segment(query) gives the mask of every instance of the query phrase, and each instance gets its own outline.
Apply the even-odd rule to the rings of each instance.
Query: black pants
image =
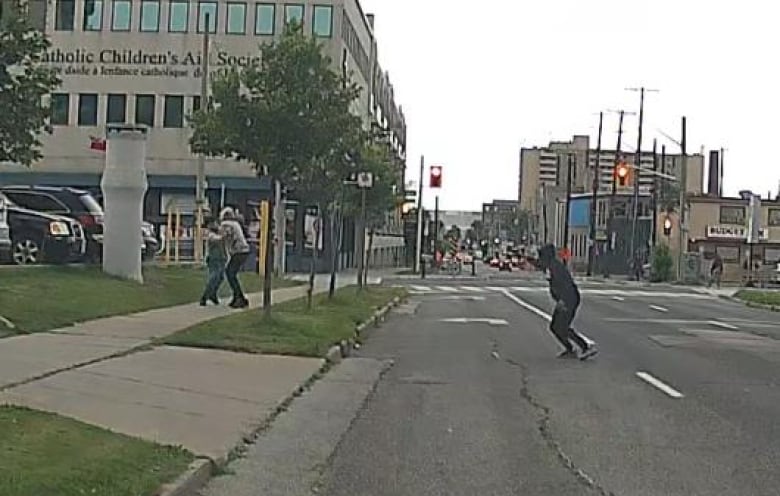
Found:
[[[558,304],[553,312],[550,329],[555,336],[567,351],[573,351],[572,341],[584,352],[590,346],[571,326],[576,314],[579,305],[579,301],[574,303],[565,305],[565,309]]]
[[[238,273],[248,257],[248,253],[237,253],[232,255],[231,255],[225,270],[225,276],[230,286],[233,293],[233,301],[240,301],[246,299],[237,276]]]

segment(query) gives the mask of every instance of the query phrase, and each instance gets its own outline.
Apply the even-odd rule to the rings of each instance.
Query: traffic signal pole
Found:
[[[565,208],[564,231],[563,248],[568,249],[569,245],[570,217],[572,186],[572,170],[575,165],[574,155],[569,152],[567,163],[566,201]]]
[[[422,265],[423,241],[423,220],[424,216],[423,199],[423,190],[424,172],[425,160],[424,156],[421,156],[420,161],[420,169],[418,191],[417,222],[416,245],[415,253],[414,270],[416,274],[421,272]]]
[[[686,210],[687,168],[687,153],[686,149],[687,141],[687,119],[684,115],[682,118],[681,137],[681,153],[682,151],[681,163],[679,197],[679,216],[680,224],[678,246],[678,281],[682,281],[684,276],[683,265],[683,252],[687,243]]]
[[[643,131],[644,107],[645,88],[643,86],[640,90],[640,107],[638,133],[638,138],[635,162],[634,187],[632,217],[632,231],[630,243],[630,256],[635,258],[636,244],[636,232],[639,210],[639,192],[641,169],[641,154]]]

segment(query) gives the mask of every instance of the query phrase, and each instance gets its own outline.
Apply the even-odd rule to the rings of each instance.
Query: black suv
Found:
[[[0,201],[6,205],[7,218],[12,243],[10,257],[13,262],[20,265],[43,263],[64,263],[79,260],[84,254],[86,247],[86,242],[81,225],[76,221],[66,217],[38,212],[17,206],[0,192]]]
[[[78,221],[83,226],[87,239],[87,247],[86,256],[89,260],[96,261],[101,260],[102,252],[104,211],[99,201],[89,191],[67,187],[35,186],[2,186],[0,190],[4,193],[16,204],[33,210],[65,216]],[[154,227],[145,221],[142,225],[142,235],[143,241],[141,249],[145,259],[153,258],[158,248],[159,244],[155,234]]]

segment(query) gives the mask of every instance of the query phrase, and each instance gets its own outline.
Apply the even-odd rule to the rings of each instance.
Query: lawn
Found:
[[[768,291],[746,290],[742,290],[737,293],[737,297],[749,303],[753,303],[780,307],[780,291]]]
[[[126,496],[151,496],[160,485],[174,480],[187,469],[194,456],[181,448],[166,447],[116,434],[72,420],[46,413],[11,407],[0,407],[0,494],[4,496],[74,496],[97,495]]]
[[[0,269],[0,315],[14,324],[16,333],[30,333],[67,326],[77,322],[108,316],[127,314],[157,308],[194,302],[198,300],[203,289],[206,273],[204,269],[176,267],[167,268],[148,266],[144,268],[145,285],[106,276],[96,267],[63,267]],[[246,292],[254,292],[262,289],[262,280],[258,275],[246,273],[240,276]],[[284,280],[274,280],[274,288],[301,284]],[[0,335],[10,333],[8,326],[0,322]],[[229,290],[226,283],[222,286],[222,296],[228,296]]]
[[[356,324],[368,319],[375,310],[383,306],[396,297],[405,294],[402,288],[370,287],[359,293],[354,286],[339,290],[333,300],[328,300],[327,294],[316,295],[313,311],[307,310],[305,298],[274,305],[271,319],[266,319],[261,312],[246,312],[210,321],[180,332],[165,339],[165,344],[204,348],[216,348],[242,352],[321,357],[327,352],[328,348],[339,341],[353,337]]]

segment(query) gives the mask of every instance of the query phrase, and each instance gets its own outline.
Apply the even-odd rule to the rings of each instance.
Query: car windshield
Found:
[[[81,202],[86,208],[88,212],[94,215],[103,215],[103,210],[101,206],[95,198],[90,194],[85,194],[80,197]]]

